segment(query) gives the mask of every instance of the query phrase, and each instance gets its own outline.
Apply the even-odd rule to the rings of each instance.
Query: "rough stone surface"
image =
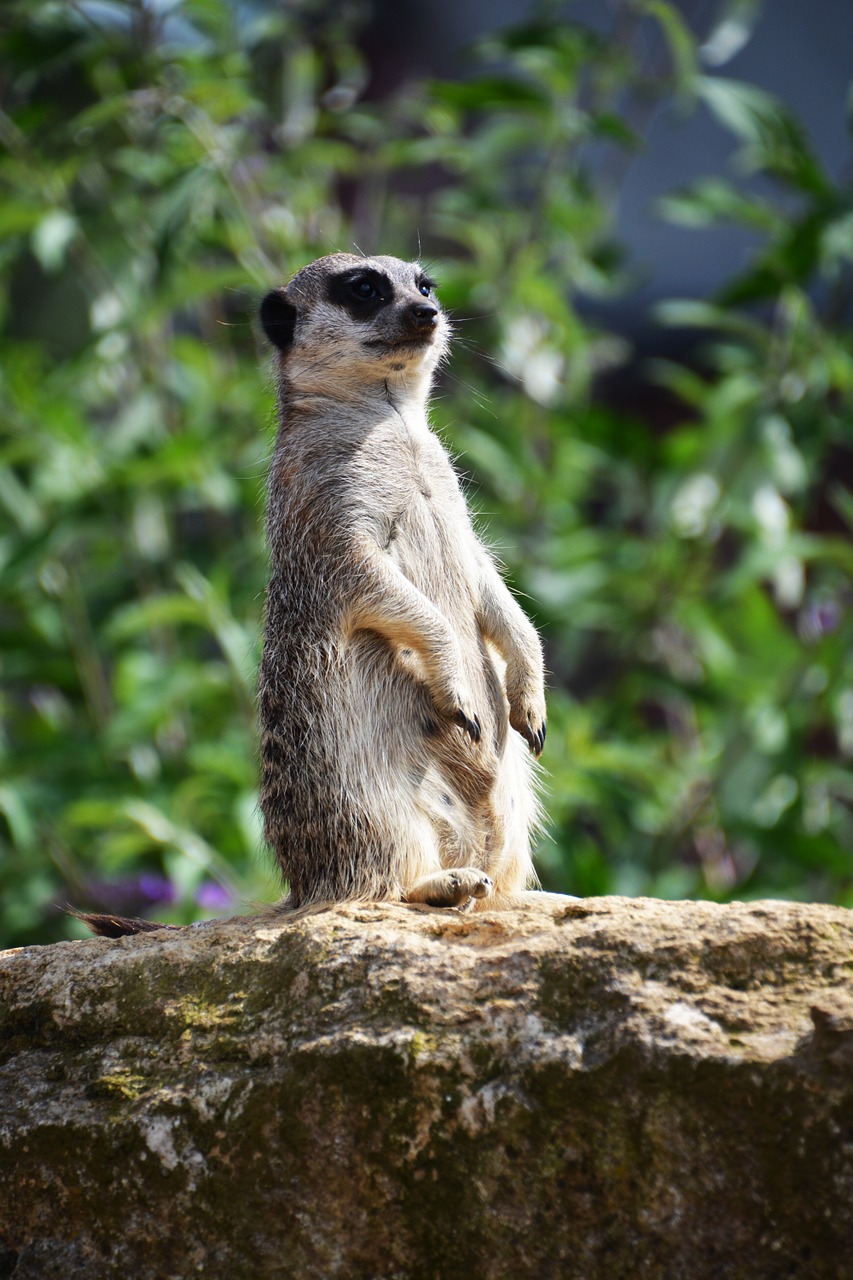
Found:
[[[351,905],[295,921],[254,917],[183,932],[29,948],[0,955],[0,1277],[160,1280],[188,1277],[442,1280],[558,1277],[562,1280],[833,1278],[853,1276],[853,914],[834,908],[772,902],[730,905],[536,896],[517,912],[471,915],[391,905]]]

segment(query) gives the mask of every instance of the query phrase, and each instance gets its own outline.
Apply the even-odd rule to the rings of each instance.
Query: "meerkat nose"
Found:
[[[438,314],[438,310],[435,306],[425,303],[413,304],[410,310],[410,318],[418,327],[431,327],[435,325]]]

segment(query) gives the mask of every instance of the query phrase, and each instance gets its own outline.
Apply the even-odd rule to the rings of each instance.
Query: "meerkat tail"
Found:
[[[160,930],[179,930],[187,927],[137,918],[130,918],[109,914],[80,912],[71,908],[66,908],[67,913],[80,920],[97,936],[115,938]]]

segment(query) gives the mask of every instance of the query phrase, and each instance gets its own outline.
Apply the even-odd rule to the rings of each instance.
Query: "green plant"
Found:
[[[272,423],[272,394],[251,320],[257,295],[312,257],[355,241],[365,250],[413,255],[416,227],[458,324],[457,350],[436,405],[436,424],[455,448],[492,541],[543,630],[552,677],[547,792],[550,828],[539,857],[546,886],[577,892],[811,896],[850,901],[853,724],[850,398],[853,364],[849,313],[853,227],[851,191],[829,181],[785,108],[752,88],[701,75],[696,37],[667,3],[625,3],[606,37],[551,14],[484,45],[482,69],[465,81],[405,86],[392,105],[362,98],[368,71],[356,49],[357,9],[238,7],[221,0],[185,0],[168,11],[138,0],[93,6],[22,0],[0,15],[4,88],[0,127],[0,306],[5,332],[0,404],[0,624],[3,684],[0,801],[0,932],[8,942],[60,936],[67,927],[52,905],[65,899],[136,910],[155,897],[171,919],[277,892],[260,850],[256,800],[254,680],[266,569],[262,537],[263,477]],[[625,344],[581,318],[578,296],[613,297],[629,283],[611,225],[612,189],[652,99],[709,107],[741,139],[741,171],[670,196],[661,213],[696,227],[734,218],[762,237],[755,264],[716,299],[669,304],[664,320],[698,329],[694,358],[649,369],[677,407],[667,428],[610,407],[597,391],[601,374],[626,360]],[[744,167],[764,179],[757,196]]]

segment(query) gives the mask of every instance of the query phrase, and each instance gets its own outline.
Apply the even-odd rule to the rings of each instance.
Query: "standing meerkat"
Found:
[[[529,845],[537,811],[531,756],[541,754],[546,730],[542,653],[537,633],[512,596],[475,531],[449,456],[428,425],[427,402],[433,372],[447,351],[449,326],[434,295],[434,283],[417,263],[336,253],[311,263],[264,299],[260,314],[265,333],[277,349],[279,428],[270,470],[267,527],[272,563],[259,687],[264,828],[290,889],[279,910],[354,899],[418,902],[447,907],[508,905],[535,880]],[[106,915],[77,913],[95,933],[113,936],[172,926]]]
[[[450,907],[505,905],[535,881],[529,844],[537,810],[531,757],[542,753],[546,719],[541,644],[534,628],[514,599],[475,530],[449,456],[429,425],[427,410],[432,376],[448,349],[449,325],[435,297],[433,282],[418,263],[333,253],[308,265],[262,301],[263,330],[277,349],[279,428],[270,470],[267,527],[271,556],[260,686],[262,790],[265,833],[290,888],[284,908],[351,899],[398,900]]]

